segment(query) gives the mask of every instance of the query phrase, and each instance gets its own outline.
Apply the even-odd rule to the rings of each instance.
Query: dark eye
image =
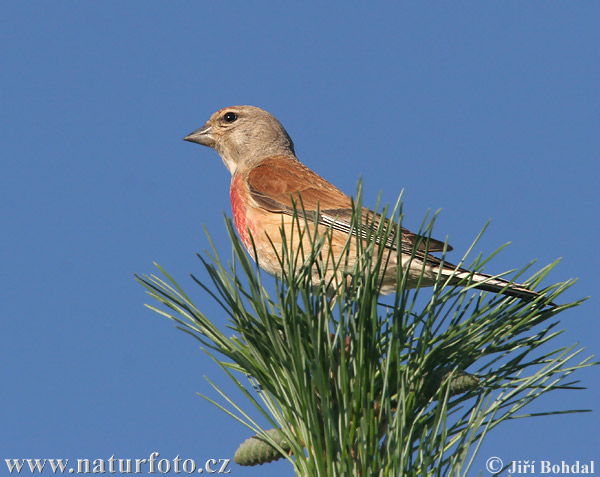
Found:
[[[238,119],[238,117],[235,113],[231,112],[227,112],[223,117],[226,123],[231,123]]]

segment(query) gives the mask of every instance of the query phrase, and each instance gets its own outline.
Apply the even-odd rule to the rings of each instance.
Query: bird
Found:
[[[258,107],[245,105],[222,108],[212,115],[206,124],[182,139],[212,148],[216,151],[231,174],[230,197],[234,222],[238,235],[251,257],[269,274],[281,277],[283,272],[281,257],[283,240],[289,241],[288,249],[311,249],[310,239],[316,225],[330,232],[323,246],[324,254],[334,258],[323,267],[314,267],[312,279],[317,283],[323,279],[334,288],[349,274],[358,259],[356,240],[349,240],[349,236],[360,234],[363,241],[366,229],[377,227],[381,217],[368,209],[362,208],[361,219],[363,227],[352,226],[353,199],[306,166],[297,158],[293,141],[281,123],[270,113]],[[465,269],[434,256],[431,252],[445,252],[453,249],[445,242],[416,234],[404,228],[391,227],[391,234],[383,245],[387,254],[387,265],[383,268],[379,293],[388,294],[396,291],[398,278],[401,274],[407,288],[435,285],[439,275],[453,285],[461,285],[529,300],[537,299],[541,295],[523,285],[494,276]],[[305,224],[309,233],[301,233],[299,224]],[[395,230],[400,230],[399,240],[394,235]],[[344,260],[339,260],[342,254],[346,254]]]

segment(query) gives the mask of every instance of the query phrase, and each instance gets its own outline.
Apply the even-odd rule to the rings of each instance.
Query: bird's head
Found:
[[[224,108],[213,114],[204,126],[185,137],[184,140],[214,148],[219,154],[232,175],[241,167],[245,165],[258,162],[262,159],[276,155],[284,155],[290,157],[295,157],[293,142],[280,122],[268,112],[253,106],[234,106]]]

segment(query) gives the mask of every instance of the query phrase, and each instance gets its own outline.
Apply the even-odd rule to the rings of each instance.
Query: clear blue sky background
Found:
[[[487,254],[509,240],[513,244],[487,266],[490,272],[506,271],[535,259],[542,265],[563,257],[550,279],[556,282],[579,276],[580,282],[565,294],[564,301],[592,295],[586,304],[562,314],[560,346],[580,342],[588,354],[599,354],[598,271],[600,148],[600,5],[596,2],[477,2],[349,6],[346,2],[308,3],[293,7],[280,2],[170,2],[134,1],[5,2],[0,20],[1,89],[0,239],[1,380],[0,459],[43,457],[143,459],[156,450],[165,458],[229,458],[250,432],[195,394],[211,392],[203,374],[230,390],[227,379],[191,338],[142,306],[148,300],[132,273],[153,273],[156,260],[193,292],[204,312],[223,324],[224,316],[187,278],[190,272],[206,278],[196,254],[209,246],[201,225],[206,225],[226,256],[229,250],[222,213],[229,213],[229,174],[214,151],[181,141],[220,107],[249,103],[269,110],[285,124],[303,162],[351,194],[360,175],[365,182],[365,202],[373,204],[381,189],[384,201],[394,201],[404,187],[406,226],[417,229],[427,209],[443,209],[436,226],[437,238],[449,237],[458,258],[488,219],[493,221],[478,249]],[[595,460],[600,471],[600,386],[597,368],[578,373],[586,391],[556,393],[529,407],[528,411],[593,407],[594,413],[541,418],[504,424],[488,436],[472,471],[477,474],[491,455],[508,460]],[[255,468],[234,467],[231,476],[284,476],[292,470],[286,462]]]

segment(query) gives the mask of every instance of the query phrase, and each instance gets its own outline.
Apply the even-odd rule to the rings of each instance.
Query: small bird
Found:
[[[252,106],[232,106],[220,110],[213,114],[203,127],[186,136],[184,140],[214,148],[232,175],[230,194],[234,222],[239,236],[252,258],[256,258],[260,267],[276,277],[281,275],[282,228],[293,249],[298,249],[300,240],[305,250],[311,250],[308,235],[312,235],[311,226],[315,221],[331,234],[325,242],[323,252],[336,258],[347,252],[342,273],[350,270],[357,258],[355,240],[348,241],[349,235],[357,233],[351,224],[352,210],[352,199],[299,161],[296,156],[292,140],[280,122],[265,110]],[[402,273],[407,274],[406,283],[409,288],[433,285],[439,273],[453,284],[470,284],[479,289],[527,299],[535,299],[540,295],[524,286],[485,274],[472,272],[441,260],[429,253],[453,249],[445,243],[431,238],[419,236],[402,227],[398,251],[396,238],[392,235],[384,245],[389,252],[382,278],[381,293],[386,294],[395,291],[399,264],[403,268]],[[361,219],[365,227],[377,227],[378,216],[364,207]],[[335,273],[330,260],[329,268],[321,278],[330,279]],[[311,233],[300,236],[299,223],[307,225]],[[313,280],[318,280],[323,271],[312,271]],[[307,220],[294,218],[303,213]]]

